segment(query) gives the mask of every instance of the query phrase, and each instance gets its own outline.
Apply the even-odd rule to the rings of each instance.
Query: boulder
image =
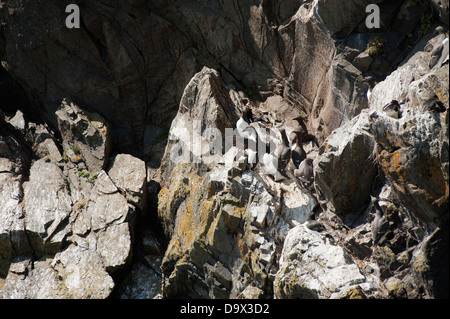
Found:
[[[357,266],[342,248],[329,242],[323,235],[306,231],[305,225],[299,225],[289,231],[285,241],[279,263],[280,266],[275,278],[274,285],[275,298],[282,299],[321,299],[330,298],[333,294],[347,289],[351,286],[363,283],[367,280]]]
[[[70,230],[68,226],[68,221],[73,205],[67,180],[59,167],[42,159],[35,162],[30,169],[30,180],[24,186],[24,196],[25,226],[32,246],[37,255],[50,254],[55,253],[60,249],[62,244]]]
[[[108,170],[108,174],[114,184],[126,197],[128,202],[134,205],[142,211],[144,210],[146,204],[147,184],[147,171],[145,163],[141,160],[128,154],[120,154],[112,158]]]
[[[60,108],[56,112],[58,123],[58,127],[63,139],[63,143],[64,151],[69,154],[74,153],[69,157],[74,161],[78,163],[79,159],[74,159],[79,157],[85,162],[87,167],[91,173],[98,173],[107,166],[111,149],[111,126],[102,116],[97,113],[91,113],[83,110],[72,101],[64,99],[61,104]]]
[[[377,171],[372,155],[374,150],[375,141],[370,131],[368,112],[363,112],[352,120],[333,132],[325,141],[320,148],[318,157],[314,160],[315,187],[319,195],[319,201],[326,206],[337,215],[342,216],[354,213],[359,209],[368,204],[372,190],[372,183],[376,175]]]
[[[75,222],[78,228],[82,230],[75,235],[84,236],[87,229],[95,233],[96,246],[98,254],[102,258],[104,267],[111,273],[125,266],[131,257],[132,249],[131,243],[132,237],[131,231],[134,224],[135,210],[130,206],[125,198],[119,191],[106,173],[103,170],[98,177],[91,195],[87,203],[86,217],[78,215]]]
[[[0,276],[6,277],[11,261],[19,256],[29,254],[32,252],[25,229],[23,208],[20,204],[23,197],[22,186],[22,176],[15,173],[16,163],[12,162],[5,158],[0,158],[0,248]]]

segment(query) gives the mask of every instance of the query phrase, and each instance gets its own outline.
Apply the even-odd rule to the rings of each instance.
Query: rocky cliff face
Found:
[[[96,1],[7,1],[0,5],[0,297],[9,298],[448,298],[448,244],[449,174],[448,137],[448,1],[254,1]],[[235,161],[236,146],[225,148],[227,129],[234,129],[244,106],[253,110],[258,130],[284,128],[289,138],[298,125],[293,119],[301,115],[315,140],[302,145],[313,162],[314,182],[308,186],[295,177],[291,163],[283,181],[275,181],[265,170],[262,161],[255,165]],[[64,23],[69,2],[80,5],[81,29],[67,29]],[[367,29],[365,7],[376,2],[381,12],[380,30]],[[443,37],[432,33],[437,25],[443,27],[447,51],[432,68],[429,63]],[[317,233],[306,227],[308,214],[312,211],[325,230]],[[201,152],[214,141],[220,143],[215,154]],[[385,109],[392,100],[400,101],[399,110]],[[277,144],[279,137],[276,133],[271,142]]]

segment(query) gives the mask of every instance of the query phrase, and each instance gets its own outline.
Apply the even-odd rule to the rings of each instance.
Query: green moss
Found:
[[[410,4],[411,6],[415,6],[420,7],[422,11],[421,14],[420,20],[419,37],[420,37],[426,34],[429,30],[436,19],[436,16],[434,10],[430,1],[420,0],[413,0]]]
[[[76,146],[70,146],[70,148],[76,155],[80,155],[81,153],[80,149]]]
[[[246,88],[243,90],[243,93],[248,97],[252,97],[250,96],[254,95],[254,91],[252,89]]]
[[[90,177],[90,173],[85,171],[81,171],[83,172],[78,172],[78,176],[81,177],[88,178]]]

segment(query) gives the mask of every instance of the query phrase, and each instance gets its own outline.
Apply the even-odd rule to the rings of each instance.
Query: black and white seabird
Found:
[[[306,228],[304,229],[316,232],[321,232],[326,230],[326,229],[322,223],[316,220],[314,211],[312,211],[308,213],[308,214],[305,225]]]
[[[280,129],[281,141],[276,150],[274,155],[278,158],[278,170],[280,171],[284,171],[288,165],[291,158],[291,150],[285,129],[281,128],[283,129]]]
[[[294,174],[296,178],[297,178],[307,187],[311,186],[314,181],[314,180],[313,159],[307,157],[307,158],[300,163],[299,168],[294,170]]]
[[[369,87],[366,94],[368,102],[370,103],[371,95],[374,87],[377,83],[375,79],[371,76],[367,76],[365,79]]]
[[[308,133],[308,130],[305,123],[304,124],[304,119],[301,115],[297,117],[293,118],[293,120],[297,121],[299,125],[293,131],[293,133],[297,134],[300,138],[303,144],[311,141],[314,141],[317,145],[318,147],[318,143],[316,137],[313,135]]]
[[[278,170],[278,158],[274,155],[269,153],[265,153],[263,156],[263,162],[265,169],[266,174],[271,175],[276,182],[283,180],[287,178],[284,173]]]
[[[303,148],[301,139],[299,135],[295,134],[295,132],[294,131],[292,135],[291,133],[292,148],[291,155],[293,164],[296,169],[299,168],[300,163],[306,158],[306,153],[304,149]]]
[[[267,174],[272,176],[275,181],[280,181],[288,178],[285,172],[285,170],[291,158],[291,149],[290,149],[285,130],[281,128],[280,132],[281,136],[281,140],[277,147],[273,153],[265,153],[262,158],[266,173]]]
[[[443,103],[441,102],[436,94],[434,94],[431,98],[426,101],[423,106],[422,111],[441,112],[445,112],[446,109]]]
[[[242,115],[239,119],[236,124],[237,131],[239,135],[243,138],[248,138],[250,134],[249,132],[244,132],[244,130],[248,127],[251,122],[253,122],[253,117],[251,109],[247,107],[245,107],[242,113]]]
[[[371,196],[371,210],[373,214],[374,212],[374,218],[371,224],[372,235],[373,241],[373,246],[377,245],[380,240],[386,232],[388,228],[388,222],[385,215],[384,215],[382,210],[378,203],[376,198]]]
[[[400,105],[398,101],[396,100],[392,100],[392,101],[384,106],[383,105],[383,110],[386,114],[387,115],[393,118],[398,119],[401,117],[400,109]]]
[[[246,143],[246,145],[245,152],[247,156],[248,162],[252,167],[253,169],[258,162],[258,158],[257,154],[259,140],[257,132],[255,128],[251,125],[249,125],[244,131],[244,133],[249,135],[248,138],[248,143]]]
[[[442,26],[438,26],[435,30],[435,34],[438,34],[439,36],[432,50],[430,59],[429,64],[430,69],[434,68],[435,66],[440,67],[448,55],[449,53],[449,41],[447,37],[446,36],[444,28]]]

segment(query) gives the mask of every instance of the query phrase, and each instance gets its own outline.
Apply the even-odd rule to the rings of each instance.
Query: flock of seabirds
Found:
[[[262,158],[265,174],[273,177],[276,182],[295,177],[304,187],[310,188],[314,181],[313,159],[308,156],[302,144],[312,142],[319,148],[318,142],[315,136],[309,133],[303,116],[293,118],[298,124],[290,134],[289,139],[284,128],[279,129],[281,139],[274,152],[265,152]],[[261,139],[253,123],[266,122],[261,118],[256,118],[249,107],[245,106],[236,125],[237,133],[245,140],[251,140],[254,144],[261,143],[266,143],[266,150],[269,150],[269,145]],[[432,50],[429,65],[430,69],[448,60],[449,48],[449,41],[442,26],[440,26],[435,29],[435,33],[439,35],[438,39]],[[372,223],[373,245],[378,244],[386,230],[387,222],[382,210],[379,206],[376,198],[371,196],[371,201],[369,205],[374,217]],[[421,111],[438,112],[444,112],[446,108],[433,91],[425,100]],[[387,115],[398,120],[402,115],[402,105],[406,103],[405,98],[401,97],[400,101],[393,100],[382,108]],[[325,230],[323,224],[316,220],[315,214],[313,210],[307,216],[305,227],[311,231],[321,232]],[[258,155],[256,151],[246,148],[244,142],[244,152],[248,163],[254,168],[258,163]],[[369,102],[372,90],[376,83],[374,79],[370,76],[366,78],[369,85],[367,95]]]

